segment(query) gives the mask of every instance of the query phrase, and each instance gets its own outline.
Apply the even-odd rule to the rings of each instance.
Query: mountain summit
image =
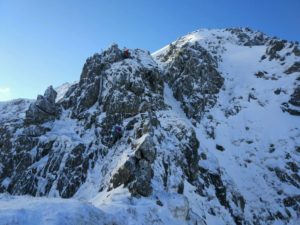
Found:
[[[64,85],[55,89],[51,86],[34,101],[20,99],[0,104],[0,193],[0,224],[190,224],[296,224],[300,219],[300,51],[298,43],[281,40],[247,28],[199,30],[182,37],[152,54],[141,49],[121,49],[115,44],[87,59],[78,82]],[[18,214],[22,207],[22,215]]]

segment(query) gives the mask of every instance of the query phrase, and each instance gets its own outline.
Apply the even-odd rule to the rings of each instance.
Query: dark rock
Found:
[[[36,159],[35,160],[37,161],[41,159],[43,157],[47,155],[48,155],[52,148],[55,141],[55,140],[47,142],[44,143],[42,142],[38,144],[37,149]]]
[[[220,145],[216,144],[216,149],[223,152],[225,149],[222,145]]]
[[[249,28],[227,28],[226,31],[230,31],[231,33],[236,35],[239,40],[239,42],[245,46],[258,46],[263,45],[267,42],[268,38],[261,32],[256,32],[252,30]]]
[[[264,72],[260,71],[259,71],[255,73],[255,76],[259,78],[263,78],[265,76]]]
[[[24,135],[28,137],[38,137],[44,134],[49,131],[50,131],[50,129],[39,125],[31,125],[27,127],[26,127],[23,132]]]
[[[112,177],[111,183],[113,184],[113,188],[115,188],[123,184],[126,186],[129,183],[134,179],[135,167],[136,162],[135,159],[131,158],[128,160],[127,160],[123,166],[121,166],[117,173]]]
[[[177,192],[179,194],[183,194],[184,190],[184,184],[185,183],[181,182],[178,187]]]
[[[287,112],[292,115],[295,116],[300,116],[300,109],[298,109],[294,107],[293,108],[289,106],[291,105],[285,102],[283,104],[282,102],[281,108],[283,112]]]
[[[290,98],[289,102],[282,103],[281,108],[285,113],[285,111],[287,112],[291,114],[291,115],[300,116],[300,86],[298,85],[294,90],[294,91],[290,97]]]
[[[294,173],[298,173],[299,169],[298,165],[294,162],[287,162],[287,164],[288,168],[292,170]]]
[[[281,182],[288,183],[298,188],[300,188],[300,179],[299,181],[291,176],[286,172],[282,170],[279,168],[275,168],[274,170],[276,175],[279,179]]]
[[[136,179],[138,180],[134,180],[128,187],[129,191],[134,195],[132,196],[140,196],[138,195],[145,196],[149,196],[152,192],[152,188],[149,182],[145,180],[141,179]]]
[[[134,129],[134,125],[139,121],[137,120],[139,119],[135,118],[131,120],[127,123],[125,130],[126,128],[126,130],[130,130]]]
[[[285,206],[286,207],[290,207],[294,206],[298,203],[300,206],[300,195],[296,195],[294,196],[285,198],[284,200],[283,198],[283,203]]]
[[[69,198],[73,196],[76,192],[82,183],[84,183],[87,176],[88,164],[88,158],[84,158],[84,154],[86,147],[82,144],[80,144],[73,148],[70,154],[66,160],[62,173],[61,173],[57,183],[57,188],[59,192],[61,197],[65,198]]]
[[[14,146],[17,153],[26,152],[30,151],[31,150],[36,146],[38,142],[38,138],[34,137],[31,137],[23,135],[21,136],[19,136],[15,141]]]
[[[144,196],[148,196],[152,193],[151,180],[153,176],[153,172],[151,166],[149,162],[145,160],[139,160],[132,158],[128,159],[123,166],[121,166],[117,173],[113,175],[111,182],[113,184],[113,188],[115,188],[123,184],[127,187],[132,194],[132,195],[137,196],[139,195]]]
[[[285,47],[285,41],[283,40],[271,40],[269,43],[270,47],[268,47],[266,51],[266,55],[268,55],[270,60],[276,59],[280,59],[280,55],[277,53],[280,51]]]
[[[270,144],[269,148],[269,152],[272,153],[277,149],[275,147],[274,144]]]
[[[300,51],[299,46],[295,46],[292,52],[296,55],[294,56],[300,56]]]
[[[267,56],[266,55],[262,55],[261,60],[261,61],[267,58]]]
[[[279,88],[277,89],[273,92],[277,95],[279,95],[281,93],[281,89]]]
[[[221,175],[216,174],[212,174],[210,173],[209,175],[210,181],[215,187],[215,189],[216,195],[221,205],[222,205],[226,208],[229,208],[229,204],[227,200],[227,194],[225,185],[224,185],[222,180],[220,176]]]
[[[157,205],[162,206],[163,206],[163,203],[159,200],[157,200],[156,203]]]
[[[292,66],[287,69],[284,73],[289,74],[295,73],[296,72],[300,72],[300,62],[295,62]]]
[[[148,134],[143,141],[137,148],[135,153],[135,157],[128,159],[123,166],[121,166],[116,174],[114,174],[110,182],[113,184],[113,189],[123,184],[128,188],[132,195],[137,196],[139,195],[144,196],[148,196],[152,193],[151,180],[153,176],[153,171],[150,164],[154,161],[156,152],[154,146],[152,139]]]
[[[293,95],[292,93],[290,100],[289,101],[289,103],[295,106],[300,107],[300,85],[298,86],[294,89]]]
[[[198,153],[199,145],[200,145],[198,140],[194,131],[193,131],[191,135],[188,139],[189,142],[188,143],[184,148],[183,152],[187,163],[185,170],[185,172],[190,182],[194,181],[198,176],[199,168],[198,163],[200,158]]]
[[[156,154],[155,144],[154,143],[151,137],[152,136],[147,135],[144,139],[142,143],[138,146],[136,152],[141,155],[141,157],[146,159],[147,160],[151,163],[154,161]]]

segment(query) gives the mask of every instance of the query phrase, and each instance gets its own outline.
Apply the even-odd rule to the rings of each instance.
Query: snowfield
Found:
[[[51,225],[84,225],[82,224],[91,225],[112,224],[105,214],[105,213],[95,207],[89,203],[71,199],[51,198],[41,197],[19,196],[12,196],[4,194],[0,194],[0,225],[40,225],[44,224]]]

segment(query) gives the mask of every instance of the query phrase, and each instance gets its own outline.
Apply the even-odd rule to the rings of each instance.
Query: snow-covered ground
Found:
[[[113,224],[112,220],[102,211],[91,204],[86,202],[81,202],[77,200],[71,199],[33,197],[27,196],[13,196],[5,194],[0,194],[0,225],[41,225],[45,224],[50,225],[96,225]]]

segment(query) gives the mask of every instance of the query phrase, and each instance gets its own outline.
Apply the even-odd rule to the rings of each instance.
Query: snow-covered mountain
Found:
[[[16,100],[0,104],[0,192],[6,193],[0,195],[0,224],[299,224],[300,217],[300,44],[270,37],[260,32],[244,29],[199,30],[182,37],[153,54],[139,49],[131,49],[129,57],[116,45],[87,59],[78,83],[66,84],[56,89],[60,95],[50,86],[36,101]]]

